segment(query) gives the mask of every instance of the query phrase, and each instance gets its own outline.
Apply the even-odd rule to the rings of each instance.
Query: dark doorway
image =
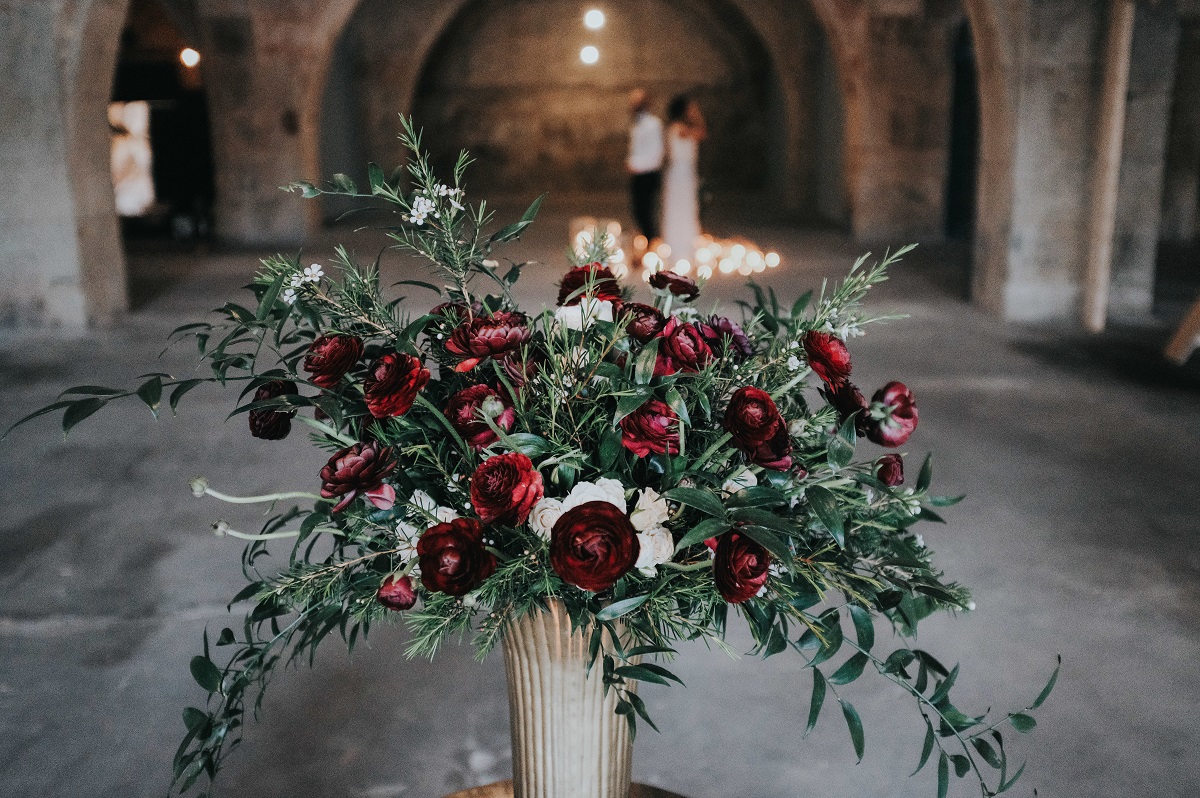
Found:
[[[969,23],[964,21],[960,26],[955,39],[953,54],[953,87],[951,131],[946,199],[945,231],[948,238],[962,240],[972,238],[975,225],[978,158],[980,130],[980,115],[977,68]]]

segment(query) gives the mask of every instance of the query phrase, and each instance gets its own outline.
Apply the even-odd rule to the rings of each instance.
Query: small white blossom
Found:
[[[654,576],[657,571],[657,566],[670,561],[674,553],[674,541],[669,531],[662,527],[655,527],[642,532],[637,535],[639,543],[639,554],[635,566],[643,574],[647,576]]]
[[[735,493],[743,489],[758,485],[757,476],[748,468],[743,466],[728,477],[721,486],[722,490],[728,493]]]
[[[287,305],[293,305],[297,299],[297,294],[295,289],[289,287],[283,291],[281,298]]]
[[[915,542],[918,547],[924,548],[925,544],[922,535],[918,533],[914,537]]]
[[[790,371],[794,372],[800,369],[801,365],[801,361],[794,355],[790,355],[787,361],[787,367]]]
[[[808,427],[808,419],[800,418],[794,420],[789,423],[788,431],[790,436],[795,437],[799,437],[804,434]]]
[[[543,498],[536,503],[532,509],[528,518],[528,524],[533,531],[544,539],[549,540],[551,536],[551,530],[563,512],[563,502],[554,498]]]
[[[322,267],[318,264],[315,263],[304,269],[304,280],[308,282],[318,283],[324,275]]]
[[[970,611],[974,611],[976,608],[976,603],[972,600],[967,603],[967,610]]]
[[[653,488],[645,488],[641,492],[637,501],[630,515],[630,521],[634,528],[640,532],[645,532],[663,525],[669,517],[670,509],[667,502]]]
[[[293,288],[299,288],[304,282],[304,275],[298,272],[291,274],[289,281],[289,285]]]

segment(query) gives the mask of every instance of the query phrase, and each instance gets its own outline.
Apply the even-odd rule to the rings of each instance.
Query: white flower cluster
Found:
[[[406,218],[410,223],[418,225],[423,225],[427,216],[435,210],[435,204],[433,200],[427,197],[418,195],[415,198],[412,205],[410,215]]]
[[[644,575],[654,576],[657,566],[670,561],[674,553],[674,538],[664,525],[669,517],[670,511],[667,501],[651,488],[644,488],[628,517],[636,531],[641,550],[635,565]],[[587,502],[606,501],[626,512],[627,508],[624,487],[618,480],[603,478],[594,482],[581,482],[576,484],[565,499],[544,498],[535,504],[528,519],[529,527],[542,538],[549,540],[554,525],[564,513]]]
[[[865,335],[860,325],[861,319],[854,313],[844,311],[826,301],[824,308],[827,319],[821,330],[835,336],[844,341]]]
[[[323,268],[318,264],[314,263],[307,267],[301,272],[295,272],[289,277],[288,285],[282,293],[281,298],[288,305],[294,304],[299,295],[299,291],[308,283],[318,284],[324,276]]]
[[[410,213],[406,218],[410,223],[417,225],[423,225],[427,217],[437,211],[436,198],[444,198],[456,209],[462,211],[465,207],[457,200],[462,194],[462,190],[458,188],[451,188],[443,184],[439,184],[432,189],[429,195],[421,194],[416,195],[413,201]]]

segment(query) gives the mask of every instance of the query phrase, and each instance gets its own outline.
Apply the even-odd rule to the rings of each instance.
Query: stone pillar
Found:
[[[1166,149],[1162,207],[1161,238],[1171,241],[1189,241],[1200,235],[1200,19],[1191,19],[1184,22],[1178,49],[1169,135]]]

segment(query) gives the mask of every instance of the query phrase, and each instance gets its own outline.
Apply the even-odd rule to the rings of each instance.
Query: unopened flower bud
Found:
[[[226,537],[231,528],[227,522],[223,520],[221,520],[213,524],[214,533],[218,537]]]
[[[203,497],[207,491],[209,484],[206,478],[202,477],[198,477],[190,480],[190,487],[194,496],[198,498]]]
[[[498,396],[492,395],[485,398],[482,402],[480,406],[481,411],[487,418],[494,419],[503,414],[506,409],[505,404]]]

